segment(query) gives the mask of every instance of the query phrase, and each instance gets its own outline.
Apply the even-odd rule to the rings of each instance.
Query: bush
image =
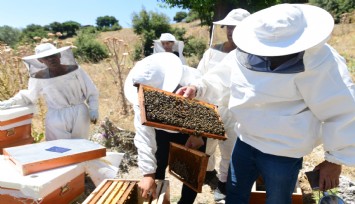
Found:
[[[97,41],[95,37],[97,36],[94,34],[87,33],[83,32],[81,32],[78,36],[74,43],[74,45],[78,48],[74,49],[74,54],[76,58],[82,61],[96,63],[108,57],[108,52],[105,46]]]
[[[160,37],[161,33],[165,33],[170,32],[171,28],[170,24],[169,23],[169,17],[164,14],[161,14],[153,12],[147,12],[144,8],[139,14],[135,13],[133,14],[132,23],[133,29],[136,34],[140,35],[142,39],[143,49],[144,56],[149,56],[153,51],[152,47],[153,45],[153,40],[157,39]],[[139,50],[135,53],[139,54],[141,50]],[[138,58],[139,55],[134,55]]]
[[[341,15],[352,11],[355,9],[355,1],[353,0],[309,0],[310,4],[312,4],[320,7],[326,10],[330,13],[331,13],[335,21],[335,23],[339,23],[341,19]]]
[[[12,47],[16,47],[15,46],[19,41],[21,33],[22,32],[18,29],[10,27],[11,26],[0,26],[0,41],[1,41]]]
[[[197,11],[191,10],[190,10],[186,18],[185,17],[185,22],[188,23],[192,22],[199,19],[199,15]]]
[[[191,56],[195,56],[199,59],[201,59],[205,51],[207,46],[205,42],[205,40],[194,38],[196,37],[189,37],[187,42],[185,45],[184,52],[184,56],[191,57]]]
[[[187,13],[182,11],[181,12],[177,12],[173,19],[173,20],[177,22],[181,22],[183,20],[187,17]]]

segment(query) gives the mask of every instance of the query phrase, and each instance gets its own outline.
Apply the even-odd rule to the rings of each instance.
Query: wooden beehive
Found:
[[[47,204],[57,204],[70,203],[80,196],[84,191],[85,187],[84,182],[85,172],[84,165],[80,164],[76,164],[37,173],[25,176],[19,173],[13,165],[5,159],[3,155],[0,155],[0,204],[32,204],[36,203]]]
[[[251,192],[249,204],[256,204],[265,203],[266,201],[266,192],[263,186],[262,180],[258,179],[254,184],[252,188],[252,192]],[[295,204],[303,204],[303,198],[301,189],[298,183],[297,181],[295,189],[292,195],[292,203]]]
[[[1,203],[12,204],[32,204],[36,203],[47,204],[58,204],[71,203],[75,201],[80,196],[84,193],[85,188],[84,183],[85,174],[83,173],[73,179],[63,186],[60,186],[52,192],[43,198],[37,199],[29,198],[27,197],[17,190],[1,188],[0,186],[0,191],[3,190],[8,192],[12,192],[18,196],[16,197],[12,196],[8,194],[0,194],[0,199]]]
[[[58,139],[60,140],[47,141],[38,143],[19,146],[15,147],[5,148],[3,149],[3,153],[6,159],[13,163],[15,167],[22,175],[26,175],[46,170],[52,169],[86,161],[106,156],[106,148],[101,145],[85,139]]]
[[[191,149],[184,146],[174,143],[170,143],[169,162],[168,161],[169,167],[169,173],[181,181],[195,191],[201,193],[206,173],[207,165],[209,156],[206,154],[197,150]]]
[[[186,134],[197,135],[216,139],[225,140],[227,139],[222,121],[218,113],[216,105],[193,99],[188,99],[182,96],[162,90],[152,87],[140,84],[139,85],[139,102],[141,114],[141,123],[148,126],[181,132]],[[180,105],[175,105],[164,102],[159,99],[154,100],[160,105],[154,105],[154,110],[150,110],[152,105],[147,102],[145,97],[149,97],[149,93],[162,96]],[[191,112],[192,108],[190,107],[196,107],[204,110],[206,114],[201,115]],[[152,111],[154,111],[153,117],[157,116],[156,120],[150,119],[148,115]],[[210,124],[198,123],[205,120],[206,121],[211,121]],[[160,110],[164,107],[164,113]],[[163,114],[155,114],[157,111]],[[206,129],[210,129],[207,132]],[[179,123],[181,124],[174,124]]]
[[[21,107],[16,107],[0,111],[0,154],[2,154],[3,148],[11,147],[16,146],[33,143],[33,139],[31,135],[31,124],[33,116],[34,110],[34,106],[19,106]]]
[[[139,180],[110,179],[106,179],[86,198],[83,204],[94,204],[98,203],[109,204],[117,204],[115,203],[122,204],[170,204],[169,191],[169,182],[166,180],[156,180],[157,186],[156,193],[158,194],[157,199],[152,200],[152,196],[148,199],[143,199],[139,194],[138,187],[137,185]]]

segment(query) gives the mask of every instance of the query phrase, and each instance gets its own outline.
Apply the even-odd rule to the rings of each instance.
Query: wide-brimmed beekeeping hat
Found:
[[[172,53],[166,52],[162,52],[151,55],[136,63],[129,73],[125,81],[124,93],[128,101],[134,104],[138,104],[138,97],[136,84],[142,84],[154,87],[165,91],[172,92],[177,88],[182,77],[183,72],[183,68],[182,63],[179,57]]]
[[[175,42],[176,40],[175,36],[169,33],[162,33],[159,39],[161,41],[171,41]]]
[[[27,56],[23,58],[24,60],[35,59],[41,58],[53,55],[59,53],[63,51],[71,48],[72,47],[68,46],[60,48],[56,48],[53,44],[49,43],[42,43],[44,44],[37,45],[35,48],[35,54],[33,55]]]
[[[247,11],[247,10],[239,8],[235,9],[233,9],[233,10],[229,12],[225,18],[221,20],[213,22],[213,24],[220,25],[232,26],[236,26],[245,18],[251,14]]]
[[[61,73],[60,76],[65,74],[73,71],[77,69],[78,65],[75,59],[72,51],[71,46],[68,46],[60,48],[56,48],[53,44],[49,43],[44,43],[36,46],[34,55],[27,56],[22,58],[22,59],[28,70],[31,78],[45,79],[52,78],[58,76],[58,75],[54,73]],[[60,64],[62,66],[53,66],[53,61],[56,61],[56,64]],[[50,64],[47,59],[52,59]],[[44,62],[44,60],[47,61],[47,63]],[[52,60],[55,58],[56,60]]]
[[[238,29],[233,31],[233,40],[237,47],[246,52],[249,53],[260,56],[278,56],[287,55],[300,52],[308,49],[326,41],[329,37],[334,27],[334,21],[331,15],[325,10],[316,6],[301,4],[280,4],[259,11],[250,15],[246,18],[238,25]]]

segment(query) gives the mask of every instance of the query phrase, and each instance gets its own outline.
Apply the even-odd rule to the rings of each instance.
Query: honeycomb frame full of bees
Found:
[[[141,115],[141,123],[144,125],[167,130],[178,131],[187,134],[207,137],[222,140],[226,140],[227,138],[223,123],[218,113],[217,108],[215,105],[194,99],[189,99],[182,96],[139,83],[138,88],[139,103]]]

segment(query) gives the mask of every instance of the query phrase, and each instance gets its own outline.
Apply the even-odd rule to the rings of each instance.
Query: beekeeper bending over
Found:
[[[35,49],[35,55],[24,57],[23,61],[28,69],[30,77],[27,90],[22,90],[10,99],[0,102],[0,109],[6,109],[14,106],[36,104],[40,96],[44,97],[46,104],[48,108],[45,121],[45,137],[47,141],[59,139],[80,138],[88,138],[90,121],[96,123],[98,116],[98,90],[88,75],[77,63],[69,46],[57,49],[55,46],[49,43],[39,44]]]
[[[139,191],[142,197],[147,198],[149,193],[155,198],[157,193],[156,188],[155,179],[164,180],[169,157],[170,146],[170,142],[174,142],[204,152],[205,150],[205,138],[195,136],[167,130],[142,125],[141,120],[141,110],[139,106],[137,90],[136,84],[142,84],[146,85],[169,92],[173,92],[179,87],[191,83],[200,77],[199,71],[193,68],[187,66],[183,66],[178,57],[170,53],[163,52],[148,56],[136,64],[129,73],[125,82],[124,92],[127,99],[133,106],[135,114],[134,122],[136,135],[135,134],[134,143],[138,151],[138,166],[144,176],[138,184]],[[185,184],[181,187],[181,196],[177,204],[193,204],[197,195],[197,193]]]

